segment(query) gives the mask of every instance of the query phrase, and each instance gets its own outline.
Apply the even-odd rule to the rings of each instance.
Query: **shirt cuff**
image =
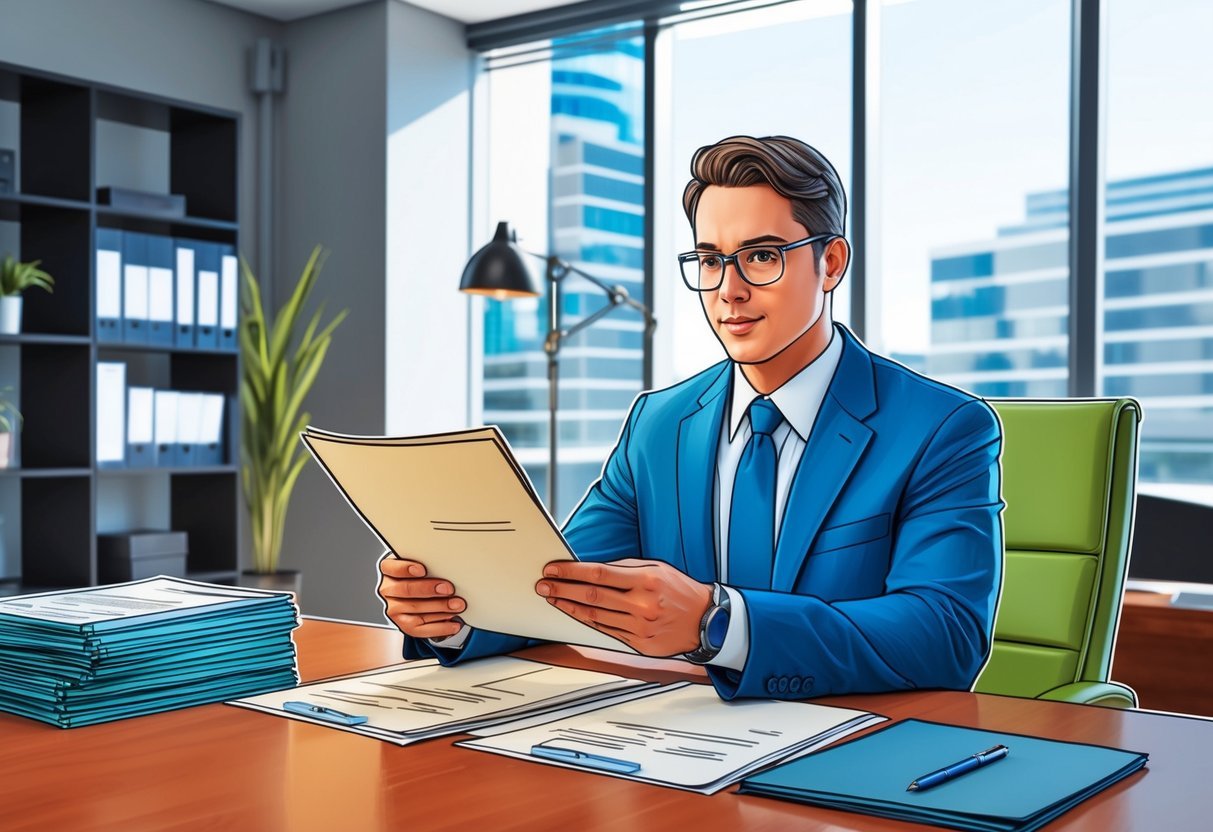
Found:
[[[461,649],[469,636],[472,628],[468,624],[463,624],[458,632],[449,636],[438,638],[433,638],[427,639],[428,643],[434,646],[446,649]]]
[[[708,662],[709,665],[742,672],[748,657],[749,638],[748,633],[748,618],[744,598],[741,593],[727,586],[722,585],[722,589],[728,596],[730,603],[729,623],[722,648],[716,656]]]

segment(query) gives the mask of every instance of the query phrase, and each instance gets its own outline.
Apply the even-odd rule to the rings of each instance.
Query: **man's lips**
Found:
[[[726,318],[720,320],[721,324],[730,334],[739,335],[747,333],[754,328],[761,318],[753,318],[741,316],[734,316]]]

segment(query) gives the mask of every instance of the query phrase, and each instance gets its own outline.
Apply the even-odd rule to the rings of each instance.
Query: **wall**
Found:
[[[467,249],[468,92],[471,72],[461,24],[395,0],[382,0],[289,24],[283,43],[288,53],[288,89],[281,108],[279,191],[279,303],[314,243],[321,242],[332,251],[316,289],[332,309],[347,307],[352,313],[334,335],[333,347],[307,405],[316,426],[350,435],[447,430],[465,425],[467,373],[467,300],[456,291]],[[381,546],[342,499],[318,467],[310,464],[300,479],[290,511],[282,565],[303,570],[303,608],[310,614],[361,620],[382,620],[382,606],[374,593]]]

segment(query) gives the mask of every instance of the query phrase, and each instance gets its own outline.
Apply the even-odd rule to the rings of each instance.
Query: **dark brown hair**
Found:
[[[837,172],[829,161],[813,147],[799,140],[784,136],[765,137],[733,136],[698,149],[691,160],[692,179],[684,189],[683,206],[693,230],[698,201],[707,186],[739,187],[766,184],[792,203],[793,217],[813,235],[827,233],[841,236],[845,235],[846,195]],[[818,257],[824,244],[814,243]]]

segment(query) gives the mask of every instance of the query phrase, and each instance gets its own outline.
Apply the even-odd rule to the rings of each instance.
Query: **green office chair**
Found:
[[[1138,699],[1132,689],[1109,680],[1129,553],[1134,506],[1140,405],[1130,398],[1058,400],[989,400],[1003,422],[1004,436],[1002,460],[1006,558],[1002,591],[996,618],[992,654],[974,689],[981,692],[1117,707],[1135,707]]]

